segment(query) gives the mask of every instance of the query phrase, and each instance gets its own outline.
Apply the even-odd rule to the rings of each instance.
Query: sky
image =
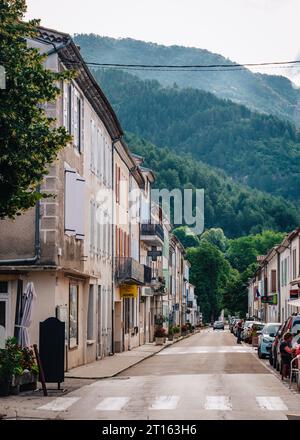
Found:
[[[268,62],[300,59],[300,37],[299,32],[300,0],[83,0],[27,0],[28,11],[26,18],[41,18],[41,25],[69,33],[91,33],[118,38],[128,37],[168,45],[174,44],[202,48],[222,55],[239,63],[247,63]],[[285,73],[292,76],[297,72],[292,70],[271,69],[270,73]],[[300,76],[294,80],[300,83]]]

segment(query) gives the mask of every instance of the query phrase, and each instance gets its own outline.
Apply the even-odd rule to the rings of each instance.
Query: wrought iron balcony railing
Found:
[[[148,223],[144,224],[141,224],[141,239],[150,243],[150,242],[158,246],[162,244],[164,240],[164,232],[163,228],[161,224],[157,224]]]

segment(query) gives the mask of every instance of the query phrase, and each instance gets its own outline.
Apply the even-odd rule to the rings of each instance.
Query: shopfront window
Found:
[[[69,348],[74,348],[78,346],[78,306],[79,286],[76,284],[70,284],[69,297]]]

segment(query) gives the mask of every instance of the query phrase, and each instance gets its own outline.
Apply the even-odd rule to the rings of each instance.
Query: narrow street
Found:
[[[63,419],[140,420],[151,420],[160,419],[177,420],[250,419],[254,420],[265,419],[286,419],[286,415],[299,413],[300,405],[300,396],[290,391],[268,367],[268,360],[260,361],[254,349],[245,345],[237,345],[235,338],[227,329],[214,331],[210,328],[166,348],[154,356],[129,369],[112,379],[97,381],[70,393],[65,397],[44,399],[42,407],[32,400],[28,404],[26,412],[28,416],[39,418],[59,417]],[[30,403],[35,405],[30,411]]]

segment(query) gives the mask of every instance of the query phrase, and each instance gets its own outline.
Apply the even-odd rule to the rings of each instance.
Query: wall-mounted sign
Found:
[[[299,289],[291,289],[290,292],[290,299],[298,299],[299,295]]]
[[[272,294],[274,295],[269,295],[267,296],[265,295],[261,297],[261,303],[265,304],[276,305],[278,304],[278,295],[276,294]]]
[[[125,285],[125,284],[120,286],[120,296],[124,298],[137,298],[138,296],[138,286],[136,285]]]

